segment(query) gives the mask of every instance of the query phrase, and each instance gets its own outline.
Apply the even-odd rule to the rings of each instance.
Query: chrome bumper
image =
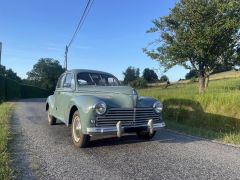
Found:
[[[151,133],[160,129],[166,126],[164,122],[160,123],[153,123],[153,120],[149,120],[147,125],[136,126],[132,126],[122,127],[121,122],[121,121],[118,122],[115,127],[97,127],[87,128],[87,134],[91,135],[102,134],[115,134],[119,137],[121,137],[124,132],[126,128],[136,128],[147,127],[147,130]]]

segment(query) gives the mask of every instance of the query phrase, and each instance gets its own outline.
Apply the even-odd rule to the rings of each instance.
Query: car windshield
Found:
[[[78,73],[77,75],[77,79],[78,85],[89,85],[106,86],[118,86],[120,85],[118,80],[113,76],[107,74],[103,74],[93,73],[84,72],[82,73]]]

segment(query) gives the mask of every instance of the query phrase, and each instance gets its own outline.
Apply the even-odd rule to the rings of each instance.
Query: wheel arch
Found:
[[[75,112],[78,111],[78,107],[75,105],[73,105],[70,110],[69,112],[68,121],[68,125],[72,124],[72,118]]]

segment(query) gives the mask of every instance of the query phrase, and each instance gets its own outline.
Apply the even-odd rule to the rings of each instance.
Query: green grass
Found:
[[[9,157],[8,146],[8,142],[10,137],[9,122],[11,114],[11,110],[13,105],[13,103],[4,103],[0,104],[0,179],[10,179],[11,171],[10,167],[9,166]]]
[[[192,134],[201,136],[229,143],[240,144],[240,78],[233,78],[229,79],[226,79],[210,81],[209,87],[205,94],[198,94],[198,83],[184,84],[176,84],[171,86],[166,89],[159,87],[148,88],[139,90],[139,95],[152,96],[162,101],[164,105],[163,115],[169,129],[170,128]]]

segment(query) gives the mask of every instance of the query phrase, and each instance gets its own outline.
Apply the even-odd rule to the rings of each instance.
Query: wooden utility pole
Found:
[[[0,66],[1,64],[1,60],[2,48],[2,42],[0,42]]]
[[[68,51],[68,46],[66,46],[65,51],[65,69],[67,72],[67,65]]]

